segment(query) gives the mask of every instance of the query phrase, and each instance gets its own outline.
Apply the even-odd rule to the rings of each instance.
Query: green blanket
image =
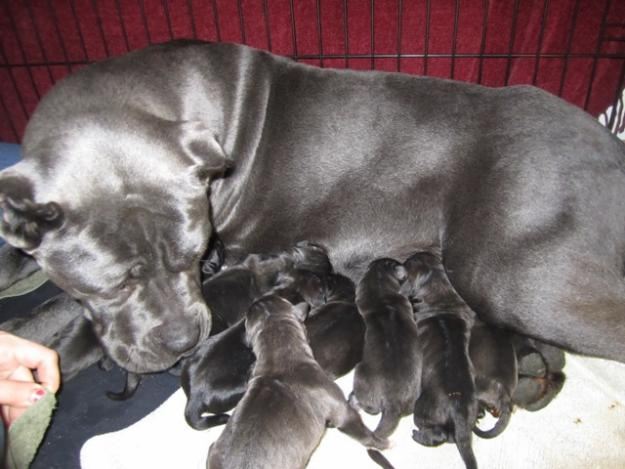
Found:
[[[7,436],[7,442],[5,467],[8,469],[27,469],[34,458],[38,448],[49,425],[53,411],[56,405],[56,399],[54,394],[48,392],[43,398],[28,408],[24,414],[10,426]]]

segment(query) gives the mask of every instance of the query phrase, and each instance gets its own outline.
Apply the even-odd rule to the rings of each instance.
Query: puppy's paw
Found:
[[[389,439],[388,438],[384,438],[374,435],[372,441],[371,448],[377,449],[380,450],[385,450],[390,448],[391,447],[391,443]]]
[[[348,401],[349,405],[356,410],[359,411],[361,410],[361,407],[353,391],[349,394]]]
[[[522,377],[519,381],[512,397],[513,403],[529,411],[536,411],[545,407],[558,395],[564,384],[565,378],[565,373],[557,372],[555,373],[549,373],[544,377]]]
[[[532,349],[533,350],[526,353],[520,353],[518,357],[518,374],[522,376],[537,377],[544,377],[547,373],[547,366],[542,356],[539,352]]]

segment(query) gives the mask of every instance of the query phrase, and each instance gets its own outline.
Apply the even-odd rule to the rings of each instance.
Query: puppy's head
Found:
[[[207,190],[210,179],[224,171],[228,164],[222,150],[211,133],[194,122],[171,122],[131,112],[86,114],[63,119],[53,113],[55,106],[44,103],[42,111],[35,115],[24,140],[23,161],[0,173],[1,234],[9,244],[22,249],[33,256],[50,279],[86,306],[88,317],[107,352],[119,365],[133,372],[153,372],[170,367],[210,332],[211,316],[201,294],[199,279],[199,260],[205,250],[211,230]]]
[[[417,252],[407,259],[403,264],[407,274],[407,281],[402,287],[402,293],[412,297],[418,297],[423,296],[424,290],[435,274],[443,271],[443,266],[440,257],[429,252]]]
[[[395,259],[387,258],[379,258],[370,263],[361,283],[368,286],[370,288],[374,288],[397,291],[407,278],[407,272],[403,265]]]
[[[303,323],[306,319],[310,310],[310,306],[306,303],[300,303],[296,305],[291,304],[288,300],[276,294],[268,294],[253,303],[249,309],[245,320],[246,336],[247,343],[253,347],[259,335],[267,330],[271,330],[271,323],[278,322]],[[297,329],[304,329],[300,326],[296,326]]]
[[[320,276],[310,271],[302,269],[294,269],[281,272],[278,275],[275,289],[273,291],[294,304],[304,302],[313,307],[319,306],[325,303],[326,299],[326,288],[325,283]]]
[[[338,274],[329,274],[326,279],[327,286],[326,299],[327,302],[336,301],[342,301],[351,303],[355,303],[355,286],[353,281],[344,275]]]

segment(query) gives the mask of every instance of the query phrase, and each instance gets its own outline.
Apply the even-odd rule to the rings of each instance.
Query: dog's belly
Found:
[[[215,213],[215,227],[226,243],[250,251],[269,251],[283,248],[303,239],[324,244],[336,269],[358,280],[368,262],[377,257],[390,256],[402,260],[419,248],[441,249],[452,282],[469,304],[485,319],[582,353],[625,360],[625,346],[619,338],[625,335],[625,290],[622,276],[625,248],[625,176],[623,170],[624,148],[587,117],[570,108],[560,109],[561,122],[549,130],[546,122],[535,121],[526,108],[499,113],[499,123],[485,132],[479,119],[456,132],[444,134],[427,126],[414,130],[414,141],[364,154],[366,145],[351,139],[355,152],[345,151],[346,143],[335,139],[320,140],[312,150],[310,146],[288,147],[279,137],[271,143],[272,154],[261,154],[252,179],[234,181],[245,189],[234,213],[220,213],[218,198]],[[306,140],[293,128],[290,141]],[[593,340],[579,341],[579,330],[591,335]],[[600,345],[607,338],[612,350]]]

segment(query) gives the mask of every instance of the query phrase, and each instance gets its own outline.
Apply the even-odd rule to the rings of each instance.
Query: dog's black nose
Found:
[[[154,333],[163,346],[164,346],[173,352],[181,354],[195,347],[199,339],[200,333],[200,327],[176,327],[176,325],[163,324],[154,329]]]

